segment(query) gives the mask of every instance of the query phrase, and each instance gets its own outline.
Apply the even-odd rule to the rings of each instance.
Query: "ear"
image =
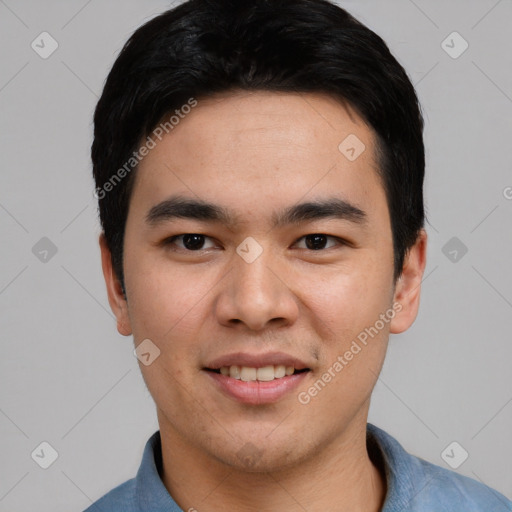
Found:
[[[100,247],[103,273],[106,285],[109,303],[112,310],[117,320],[117,327],[118,331],[121,335],[128,336],[132,334],[132,331],[129,318],[127,301],[125,299],[121,284],[117,277],[112,265],[112,255],[103,232],[99,238],[99,243]]]
[[[427,234],[423,228],[419,234],[415,243],[406,254],[403,267],[402,273],[396,282],[394,296],[394,304],[400,304],[401,308],[396,308],[397,313],[390,324],[390,332],[396,334],[403,332],[409,328],[416,318],[419,309],[421,285],[422,281],[426,262]]]

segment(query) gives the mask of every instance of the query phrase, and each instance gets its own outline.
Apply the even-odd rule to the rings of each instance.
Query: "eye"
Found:
[[[344,241],[340,238],[319,233],[307,235],[299,239],[298,243],[304,239],[305,247],[299,247],[304,248],[311,250],[320,250],[332,247],[336,245],[344,245]],[[326,247],[329,239],[336,241],[331,246]]]
[[[187,251],[197,251],[214,247],[213,241],[210,246],[204,246],[206,240],[211,240],[210,237],[201,234],[191,233],[185,233],[187,234],[176,235],[167,239],[162,243],[166,246],[176,245],[179,249],[183,249]]]

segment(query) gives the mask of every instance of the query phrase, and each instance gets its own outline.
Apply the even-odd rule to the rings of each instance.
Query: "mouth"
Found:
[[[219,368],[204,368],[204,370],[245,382],[251,382],[255,381],[264,382],[269,382],[305,372],[309,372],[310,368],[305,368],[297,369],[293,366],[279,365],[268,365],[261,367],[255,367],[235,365],[231,365],[229,366],[222,366]]]
[[[243,404],[259,405],[275,403],[283,399],[304,382],[307,377],[312,371],[306,364],[298,359],[283,353],[275,353],[259,354],[236,353],[216,359],[203,368],[204,374],[208,376],[216,389],[229,398]]]

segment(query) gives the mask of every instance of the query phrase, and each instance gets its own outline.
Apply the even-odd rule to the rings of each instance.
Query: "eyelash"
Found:
[[[329,239],[335,240],[339,246],[348,246],[351,244],[349,242],[341,238],[332,235],[328,235],[323,233],[311,233],[298,238],[294,245],[300,241],[307,238],[308,236],[312,236],[316,235],[323,236]],[[206,239],[213,239],[207,236],[200,233],[185,233],[180,235],[175,235],[164,240],[162,244],[167,247],[174,245],[175,240],[182,238],[187,235],[195,235],[204,237]],[[206,249],[201,248],[197,250],[190,250],[180,246],[177,250],[193,253],[198,253]],[[325,248],[317,249],[317,250],[305,248],[309,252],[321,252],[333,248],[332,246]]]

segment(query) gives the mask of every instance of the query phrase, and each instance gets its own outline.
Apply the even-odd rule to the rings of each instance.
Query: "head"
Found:
[[[119,333],[134,336],[136,346],[148,338],[159,356],[141,370],[157,406],[161,429],[184,445],[232,466],[248,465],[239,452],[247,444],[268,447],[250,467],[265,470],[296,463],[334,440],[353,423],[365,424],[370,395],[383,362],[389,333],[407,330],[416,316],[425,257],[424,211],[422,190],[424,171],[423,121],[412,83],[380,37],[338,7],[324,0],[257,0],[248,4],[234,0],[191,0],[145,24],[130,37],[113,66],[96,109],[92,160],[103,233],[99,241],[110,304],[117,318]],[[289,365],[297,369],[293,393],[236,398],[219,383],[226,366],[263,367]],[[275,428],[290,409],[290,420]]]

